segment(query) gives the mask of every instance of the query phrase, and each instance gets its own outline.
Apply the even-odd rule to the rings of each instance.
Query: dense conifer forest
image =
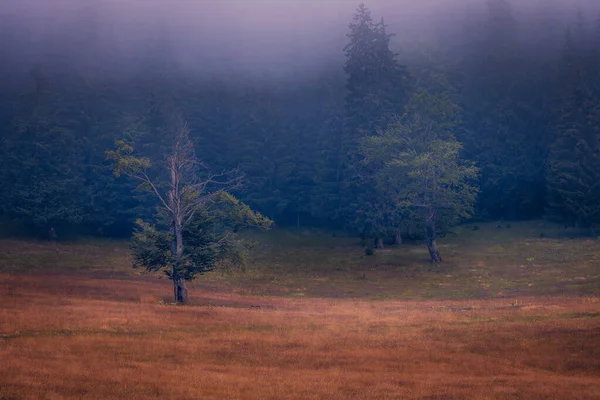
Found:
[[[169,152],[170,121],[175,114],[185,119],[196,157],[211,171],[236,171],[241,180],[229,192],[280,226],[344,229],[372,240],[375,247],[418,234],[433,239],[453,225],[472,219],[493,221],[546,218],[591,230],[600,220],[600,9],[595,5],[567,6],[557,1],[542,1],[524,5],[505,0],[465,3],[444,15],[429,11],[435,18],[408,26],[400,8],[386,16],[379,4],[344,4],[346,21],[333,26],[306,50],[306,43],[290,44],[283,63],[272,57],[262,60],[269,66],[263,72],[245,73],[236,65],[247,65],[260,51],[250,54],[243,44],[216,49],[198,29],[186,36],[185,49],[198,48],[182,58],[181,44],[166,22],[141,33],[146,39],[122,44],[117,21],[110,25],[100,3],[89,1],[61,21],[60,29],[40,28],[39,14],[0,13],[0,180],[0,216],[8,231],[45,236],[51,227],[60,235],[130,236],[137,219],[153,220],[158,199],[126,176],[116,177],[108,155],[120,140],[159,165]],[[206,60],[221,62],[218,68],[195,68]],[[260,46],[271,46],[277,38],[263,37]],[[220,34],[227,35],[228,25],[221,26]]]

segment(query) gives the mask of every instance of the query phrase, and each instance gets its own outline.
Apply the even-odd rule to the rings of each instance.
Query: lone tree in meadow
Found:
[[[116,150],[107,152],[108,159],[112,161],[115,176],[126,175],[140,182],[140,188],[152,192],[158,201],[157,225],[138,220],[131,247],[134,257],[134,267],[142,267],[149,271],[163,270],[173,282],[175,303],[185,303],[189,300],[185,281],[191,281],[198,275],[213,269],[220,260],[228,259],[237,262],[243,261],[244,251],[243,242],[237,239],[235,233],[241,228],[253,226],[266,230],[270,227],[271,221],[257,213],[227,192],[239,184],[241,178],[234,172],[212,174],[204,164],[197,159],[187,124],[176,118],[171,121],[168,137],[170,141],[164,162],[136,155],[133,147],[124,141],[118,141]]]
[[[398,117],[376,136],[367,137],[362,141],[360,149],[364,157],[364,162],[376,166],[375,178],[377,191],[385,195],[395,203],[397,208],[412,220],[420,223],[425,229],[427,236],[427,245],[432,262],[439,263],[442,259],[436,244],[436,240],[440,225],[449,226],[473,214],[478,191],[476,183],[478,176],[478,169],[471,163],[460,159],[459,154],[462,146],[453,136],[458,108],[446,93],[430,93],[424,90],[415,93],[408,104],[403,115]]]

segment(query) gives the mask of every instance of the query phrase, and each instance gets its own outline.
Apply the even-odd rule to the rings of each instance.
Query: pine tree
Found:
[[[600,167],[600,97],[592,83],[596,72],[587,58],[588,52],[583,41],[574,41],[571,32],[567,31],[565,49],[560,70],[562,79],[564,83],[563,102],[560,112],[560,120],[556,129],[556,138],[550,148],[547,176],[548,216],[553,219],[562,221],[567,225],[578,224],[589,229],[595,235],[594,228],[600,221]]]
[[[464,143],[467,157],[476,161],[482,170],[482,194],[479,199],[479,214],[499,218],[516,218],[535,215],[542,207],[544,199],[544,164],[548,139],[549,114],[553,108],[547,86],[542,78],[547,78],[546,68],[524,64],[527,57],[523,43],[524,37],[521,33],[521,26],[509,0],[488,0],[484,31],[477,36],[474,52],[466,54],[463,66],[464,76],[461,105],[465,112],[465,130],[457,137]]]
[[[376,237],[377,244],[382,245],[381,237],[384,233],[380,228],[381,224],[373,222],[380,220],[385,212],[374,195],[371,166],[361,162],[361,155],[357,150],[360,139],[376,134],[378,130],[383,129],[394,115],[401,112],[408,87],[408,74],[405,67],[399,64],[397,56],[390,48],[390,40],[393,35],[388,33],[383,17],[379,23],[374,22],[370,11],[362,2],[357,9],[352,22],[349,26],[350,31],[348,35],[350,41],[345,48],[346,60],[344,69],[347,75],[344,129],[344,140],[347,153],[343,169],[342,196],[344,200],[341,213],[345,216],[348,226],[366,236]]]
[[[244,90],[231,132],[230,154],[245,175],[242,199],[256,209],[273,219],[287,208],[288,203],[282,194],[281,171],[281,160],[287,153],[285,142],[288,130],[281,125],[281,107],[272,88],[268,87],[255,88],[251,87]]]
[[[563,107],[561,122],[557,129],[557,137],[551,148],[548,175],[548,206],[549,216],[562,221],[569,225],[576,223],[593,230],[596,223],[600,223],[600,205],[597,200],[600,196],[600,131],[598,127],[600,123],[600,100],[586,91],[577,91],[570,96]]]
[[[316,185],[312,197],[312,214],[332,226],[338,226],[341,221],[340,213],[342,204],[342,183],[345,162],[347,158],[347,144],[343,126],[344,114],[344,106],[343,91],[336,87],[327,88],[323,96],[326,100],[324,107],[324,116],[318,131],[319,135],[317,141],[319,149],[315,174],[315,181]]]
[[[373,134],[379,129],[384,128],[392,115],[400,112],[406,93],[408,74],[405,68],[397,62],[397,55],[390,48],[390,39],[395,35],[387,33],[387,28],[382,17],[380,22],[374,23],[370,10],[362,2],[358,8],[352,22],[349,26],[350,30],[348,36],[350,41],[345,48],[346,60],[344,69],[347,75],[346,118],[345,122],[347,134],[354,138]]]

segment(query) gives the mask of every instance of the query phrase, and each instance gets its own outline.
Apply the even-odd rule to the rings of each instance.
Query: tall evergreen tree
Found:
[[[350,41],[345,48],[346,60],[344,70],[347,75],[347,87],[345,122],[347,133],[352,138],[375,134],[376,130],[385,127],[391,116],[401,111],[402,105],[406,97],[406,91],[408,84],[408,74],[405,67],[399,64],[396,54],[390,48],[390,40],[394,35],[388,33],[383,18],[378,23],[374,23],[370,10],[362,2],[358,7],[352,23],[349,24],[350,31],[348,35]]]
[[[324,115],[318,130],[319,136],[317,140],[319,150],[315,174],[316,185],[312,198],[313,215],[333,226],[340,226],[342,218],[340,214],[342,203],[342,189],[344,168],[347,157],[347,143],[344,133],[344,89],[334,85],[326,87],[323,98],[325,98]]]
[[[361,2],[349,26],[350,31],[348,35],[350,41],[345,48],[346,60],[344,69],[347,75],[346,96],[344,124],[344,147],[348,153],[344,169],[343,188],[342,196],[344,200],[342,212],[350,226],[364,235],[378,237],[377,242],[380,246],[382,233],[372,222],[381,218],[382,210],[374,196],[371,165],[366,165],[361,162],[362,157],[358,151],[358,145],[361,139],[375,134],[378,129],[383,129],[394,115],[400,112],[406,97],[409,83],[407,69],[397,61],[397,55],[390,48],[390,40],[393,35],[388,33],[383,18],[378,23],[374,23],[370,10]]]
[[[471,53],[465,54],[463,66],[464,76],[461,105],[465,112],[465,131],[458,138],[464,143],[467,157],[478,162],[482,170],[482,193],[479,199],[479,213],[490,217],[511,219],[533,215],[544,207],[544,164],[547,144],[551,95],[547,93],[546,83],[542,78],[547,78],[546,67],[528,63],[520,24],[510,0],[487,0],[486,5],[486,22]]]
[[[556,138],[550,148],[547,177],[548,199],[548,216],[562,221],[568,225],[577,224],[590,229],[593,235],[596,224],[600,223],[600,152],[600,96],[593,84],[594,76],[597,73],[590,59],[590,50],[585,40],[575,41],[572,34],[569,30],[566,36],[565,47],[560,70],[564,87],[562,106],[560,110],[560,119],[556,129]],[[583,33],[579,25],[578,36]]]
[[[241,99],[242,103],[235,120],[231,137],[231,152],[245,175],[243,200],[261,212],[273,219],[287,208],[288,202],[282,194],[281,175],[281,159],[287,154],[285,142],[287,129],[281,125],[281,107],[273,89],[269,87],[246,88]]]

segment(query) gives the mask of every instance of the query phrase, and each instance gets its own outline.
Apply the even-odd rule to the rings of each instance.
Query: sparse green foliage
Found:
[[[447,94],[434,95],[427,92],[417,92],[407,106],[406,111],[377,136],[368,137],[363,140],[360,148],[366,164],[375,165],[375,180],[379,195],[388,199],[394,203],[398,213],[403,213],[411,220],[420,222],[427,230],[432,261],[437,262],[441,261],[435,242],[439,226],[450,226],[473,215],[478,189],[477,184],[478,170],[473,164],[460,159],[461,144],[455,139],[452,132],[455,126],[458,108],[452,103]]]
[[[474,165],[460,160],[459,153],[462,145],[453,138],[449,138],[445,140],[435,139],[424,151],[413,148],[390,162],[390,167],[398,171],[405,171],[407,179],[403,188],[399,191],[401,200],[400,205],[410,208],[432,208],[440,220],[443,220],[445,225],[452,225],[463,219],[467,219],[473,215],[478,189],[475,183],[478,175],[478,170]]]
[[[182,235],[183,243],[183,255],[178,259],[172,251],[172,246],[174,238],[168,229],[168,220],[163,218],[156,226],[140,220],[137,221],[137,228],[132,239],[131,247],[134,257],[134,267],[140,267],[150,271],[156,271],[163,270],[170,279],[174,277],[173,266],[177,265],[176,276],[181,276],[188,281],[193,280],[196,276],[212,270],[217,266],[219,262],[226,261],[235,265],[240,265],[244,263],[248,246],[245,242],[237,237],[236,233],[241,229],[250,227],[265,230],[270,229],[271,221],[257,213],[228,193],[222,192],[215,200],[198,209],[188,224],[184,227]]]
[[[137,222],[138,228],[133,238],[134,266],[140,266],[151,271],[164,269],[174,285],[174,298],[176,302],[187,303],[188,297],[185,282],[193,279],[197,275],[213,269],[218,261],[226,258],[239,262],[243,261],[242,242],[235,240],[235,232],[244,227],[252,226],[268,229],[270,221],[240,202],[226,191],[234,186],[240,179],[236,176],[230,177],[226,174],[214,175],[200,173],[207,168],[196,159],[187,124],[175,117],[170,133],[172,141],[164,163],[164,171],[149,172],[152,166],[150,159],[136,156],[133,147],[121,140],[116,143],[117,149],[106,153],[116,176],[124,174],[140,182],[140,187],[153,193],[159,201],[159,225],[155,226],[141,221]],[[160,182],[161,175],[166,177],[166,182]]]
[[[171,246],[172,239],[166,231],[157,230],[155,226],[141,220],[136,221],[137,228],[134,233],[130,247],[133,253],[134,258],[133,263],[133,267],[142,267],[149,271],[156,271],[171,265],[172,261]]]
[[[123,140],[120,140],[115,143],[116,147],[116,150],[107,151],[107,159],[113,162],[113,172],[116,177],[119,177],[124,174],[138,174],[143,173],[149,169],[151,165],[150,160],[146,157],[137,157],[133,155],[134,151],[134,148]]]

